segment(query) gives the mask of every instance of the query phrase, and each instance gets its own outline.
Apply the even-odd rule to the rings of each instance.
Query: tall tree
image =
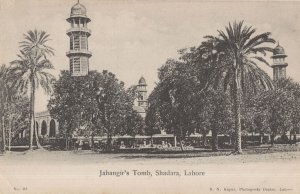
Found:
[[[32,150],[33,140],[33,130],[36,130],[34,121],[35,115],[34,111],[35,101],[35,94],[36,90],[41,86],[44,90],[48,94],[52,92],[52,84],[55,79],[53,75],[48,72],[54,68],[52,64],[46,57],[48,55],[53,55],[53,49],[47,45],[48,38],[49,36],[46,32],[34,30],[35,31],[28,31],[28,34],[25,34],[25,41],[20,42],[21,54],[18,55],[18,59],[11,62],[12,66],[12,73],[16,74],[18,78],[15,82],[15,86],[19,89],[20,92],[29,92],[30,100],[30,130],[30,136],[29,149]],[[38,146],[39,146],[37,132],[35,132],[36,136]]]
[[[11,71],[11,67],[4,66],[3,64],[0,68],[0,110],[1,120],[0,120],[2,132],[2,143],[3,143],[2,147],[4,148],[6,147],[5,143],[8,138],[10,144],[11,137],[11,132],[16,133],[15,126],[13,126],[17,120],[20,129],[27,124],[24,115],[29,112],[27,111],[28,107],[28,100],[23,93],[18,93],[16,89],[13,84],[15,79],[16,79],[15,75]],[[9,134],[7,138],[7,134]]]
[[[274,50],[265,43],[275,43],[274,39],[270,38],[270,32],[263,33],[252,37],[256,31],[252,26],[249,27],[244,25],[243,22],[234,22],[233,24],[229,23],[229,26],[226,27],[224,31],[219,30],[219,37],[208,36],[207,45],[203,44],[203,49],[210,50],[213,48],[218,53],[224,55],[228,59],[222,61],[223,57],[217,58],[215,65],[215,70],[210,72],[210,80],[215,80],[211,82],[218,82],[223,84],[226,89],[229,85],[231,95],[233,100],[235,123],[236,140],[235,153],[242,153],[241,138],[241,107],[242,97],[248,92],[256,92],[259,90],[266,90],[274,88],[272,82],[268,75],[259,67],[258,63],[262,63],[269,66],[269,63],[261,56],[265,56],[267,52],[271,52]],[[220,60],[220,65],[216,65]]]
[[[292,80],[290,79],[283,79],[275,81],[276,88],[272,91],[267,91],[256,97],[256,101],[255,108],[260,112],[267,112],[264,114],[268,121],[266,124],[269,129],[270,127],[271,137],[271,143],[274,144],[275,137],[279,134],[285,136],[287,132],[290,132],[290,135],[295,134],[297,130],[298,130],[300,126],[299,121],[300,123],[299,115],[300,117],[300,85]]]
[[[218,146],[219,144],[218,139],[218,135],[221,134],[231,135],[231,129],[234,123],[232,117],[233,115],[231,109],[232,109],[230,99],[228,95],[221,90],[220,89],[218,90],[213,90],[207,91],[205,95],[203,100],[204,100],[203,104],[205,105],[204,111],[206,111],[209,116],[209,129],[211,130],[212,134],[212,151],[218,151]]]
[[[88,75],[83,77],[72,77],[68,71],[62,71],[59,79],[54,86],[54,92],[49,102],[48,107],[51,115],[59,121],[60,125],[65,126],[61,129],[68,129],[63,133],[68,136],[76,132],[77,135],[81,136],[92,137],[96,135],[107,135],[107,150],[111,149],[112,135],[118,135],[127,133],[132,134],[136,134],[142,126],[140,118],[133,109],[133,95],[125,90],[124,83],[118,80],[113,73],[106,71],[101,73],[94,71],[90,71]]]
[[[5,110],[7,105],[9,94],[9,69],[6,65],[2,65],[0,68],[0,124],[2,135],[2,151],[5,152],[6,145],[5,130],[5,124],[4,120],[5,116]]]
[[[9,98],[5,111],[5,119],[6,137],[8,140],[8,149],[10,152],[11,145],[14,141],[18,139],[18,137],[19,133],[23,132],[23,130],[28,128],[29,121],[28,117],[30,104],[29,100],[26,96],[18,94],[15,94]]]
[[[147,128],[154,127],[156,131],[158,129],[165,130],[169,133],[173,133],[179,141],[182,150],[183,150],[182,143],[187,134],[190,134],[194,129],[194,123],[192,115],[192,112],[194,104],[193,96],[192,96],[195,84],[193,80],[193,76],[189,75],[194,72],[190,67],[189,64],[180,61],[172,60],[168,60],[159,70],[159,81],[157,85],[150,95],[149,100],[150,107],[146,117]],[[152,134],[151,131],[147,130],[147,134]]]
[[[289,78],[287,79],[283,79],[277,80],[277,82],[275,84],[277,89],[282,91],[285,92],[290,93],[291,97],[290,107],[291,107],[290,111],[291,113],[291,117],[292,129],[290,134],[294,134],[295,135],[297,131],[300,131],[300,84],[294,81],[293,79]]]

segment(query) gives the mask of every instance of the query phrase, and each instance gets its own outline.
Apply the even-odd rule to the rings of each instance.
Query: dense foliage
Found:
[[[15,75],[11,72],[11,68],[4,65],[2,65],[0,69],[0,118],[1,118],[0,122],[2,142],[1,148],[4,152],[6,147],[10,148],[11,143],[19,133],[28,128],[28,124],[29,104],[29,99],[22,93],[18,93],[17,87],[14,87]]]
[[[59,121],[61,130],[59,134],[68,136],[73,135],[91,137],[89,136],[102,135],[107,135],[108,141],[108,146],[110,147],[112,135],[122,135],[126,134],[133,135],[142,133],[144,128],[143,124],[143,120],[139,114],[133,109],[134,98],[136,92],[131,88],[125,91],[124,84],[118,80],[113,73],[105,71],[101,73],[94,71],[90,71],[88,75],[83,77],[72,77],[68,71],[62,71],[60,77],[54,86],[54,92],[49,102],[48,107],[50,114]]]
[[[196,132],[206,136],[212,130],[213,140],[212,145],[214,150],[218,150],[217,134],[225,134],[232,135],[232,131],[233,123],[230,98],[228,94],[223,92],[219,87],[211,87],[204,92],[200,92],[203,87],[203,83],[201,80],[206,72],[204,70],[200,70],[200,67],[184,59],[183,61],[168,60],[165,65],[159,69],[159,82],[149,97],[149,107],[146,118],[147,130],[148,134],[153,134],[165,129],[167,133],[174,133],[179,140],[179,144],[187,136]],[[192,54],[181,51],[183,59]]]
[[[263,64],[270,65],[263,57],[274,50],[267,44],[276,42],[270,36],[270,32],[255,35],[255,28],[244,26],[243,22],[235,23],[226,27],[225,31],[219,31],[219,37],[207,36],[200,46],[179,50],[180,56],[179,60],[169,59],[158,71],[159,82],[149,97],[149,108],[146,119],[148,134],[154,134],[150,131],[166,130],[182,139],[197,130],[205,136],[210,130],[212,134],[212,149],[217,150],[218,134],[236,135],[235,152],[242,153],[242,134],[247,135],[248,133],[271,134],[272,142],[275,136],[285,134],[289,131],[293,132],[299,128],[299,85],[289,80],[281,80],[274,84],[270,78],[258,65]]]
[[[244,117],[253,125],[248,125],[248,131],[250,127],[257,133],[261,133],[270,134],[271,138],[271,143],[273,144],[276,136],[279,135],[285,137],[285,139],[288,139],[287,134],[293,135],[299,130],[300,124],[300,85],[291,79],[282,79],[278,80],[274,83],[275,89],[273,90],[262,92],[259,95],[253,96],[247,108],[246,115],[252,115]]]

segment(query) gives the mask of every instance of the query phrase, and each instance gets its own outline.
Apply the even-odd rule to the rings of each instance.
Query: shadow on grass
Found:
[[[178,158],[186,158],[205,157],[224,156],[230,154],[232,150],[221,150],[217,152],[213,152],[210,150],[191,150],[187,151],[160,151],[145,153],[139,153],[141,154],[134,153],[136,154],[128,153],[123,153],[122,155],[118,156],[118,158],[129,159],[138,159],[136,158],[145,159],[155,158],[159,159]]]
[[[186,158],[207,157],[227,156],[231,156],[234,155],[232,149],[219,149],[219,151],[213,151],[206,149],[204,150],[187,150],[183,152],[181,151],[167,151],[159,150],[146,153],[139,153],[141,154],[135,153],[122,153],[122,155],[118,156],[118,158],[129,159],[138,159],[136,158],[144,159],[155,158],[159,159],[176,158]],[[256,146],[248,146],[243,149],[243,155],[264,154],[276,153],[281,152],[291,152],[300,151],[300,146],[294,145],[288,145],[284,144],[286,145],[278,145],[270,146],[272,145]]]
[[[226,148],[220,148],[217,152],[210,149],[202,148],[196,148],[193,150],[184,150],[183,152],[180,150],[174,150],[152,149],[127,149],[115,150],[111,152],[96,151],[86,150],[72,150],[74,151],[69,150],[66,152],[71,151],[69,154],[73,154],[85,156],[86,155],[104,155],[107,157],[131,160],[136,159],[167,159],[174,158],[172,159],[193,158],[207,157],[228,156],[233,156],[233,149]],[[257,155],[274,153],[281,152],[289,152],[300,151],[300,146],[298,145],[277,144],[273,146],[269,145],[253,146],[247,146],[243,148],[243,155]],[[28,152],[23,148],[13,152],[18,153],[27,154]],[[47,152],[63,152],[67,150],[55,150],[47,149]],[[34,153],[38,150],[35,150],[31,153]],[[0,156],[4,156],[1,153]]]
[[[270,145],[256,146],[252,147],[248,147],[244,149],[245,153],[250,155],[251,154],[266,154],[270,153],[285,152],[289,152],[300,151],[300,146],[299,146],[296,144],[291,144],[293,145],[287,144],[277,144],[272,146]]]

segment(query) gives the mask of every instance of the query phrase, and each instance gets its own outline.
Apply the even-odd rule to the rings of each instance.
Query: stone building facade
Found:
[[[52,118],[50,115],[49,111],[42,111],[44,112],[39,112],[35,114],[35,126],[37,130],[39,136],[46,137],[54,138],[59,132],[59,124],[57,120]]]

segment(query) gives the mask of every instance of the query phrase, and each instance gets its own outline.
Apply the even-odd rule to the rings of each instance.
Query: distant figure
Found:
[[[79,148],[79,141],[78,139],[75,143],[75,149],[78,150]]]
[[[83,141],[81,140],[79,140],[79,143],[78,150],[81,150],[83,145]]]
[[[125,141],[121,141],[120,149],[122,149],[126,148],[124,142]]]

